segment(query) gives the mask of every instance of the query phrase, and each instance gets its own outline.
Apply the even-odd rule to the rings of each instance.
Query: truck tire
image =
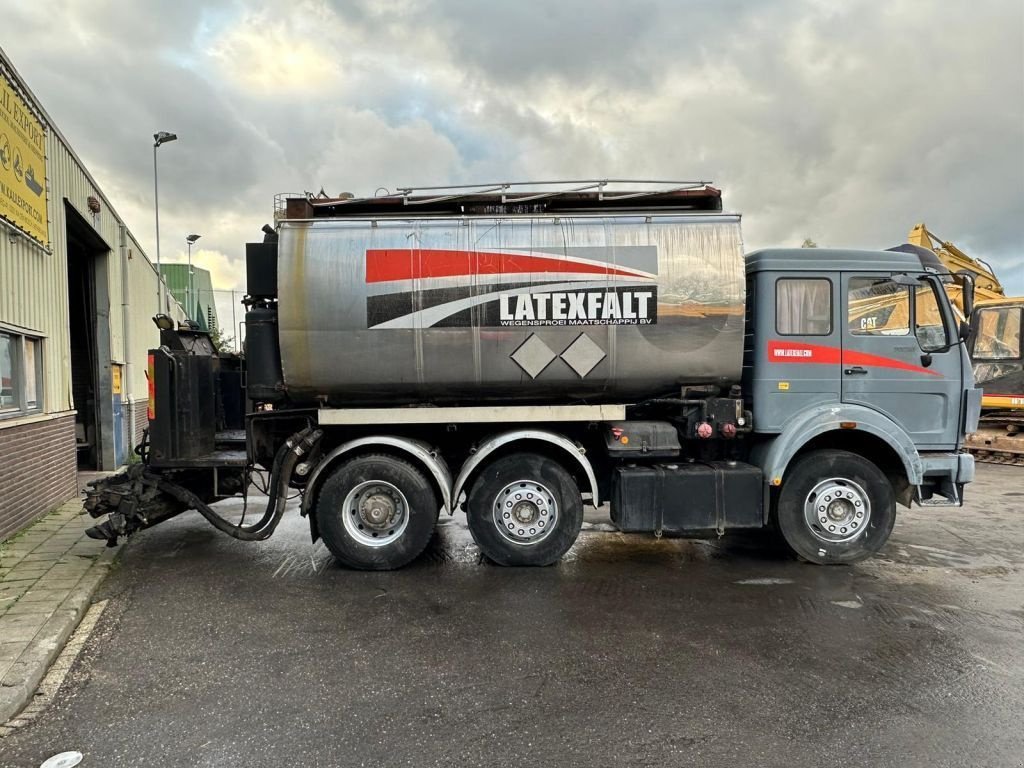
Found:
[[[857,454],[840,450],[824,449],[811,452],[799,458],[787,473],[773,510],[774,522],[787,545],[799,557],[816,564],[850,564],[864,560],[881,549],[892,531],[896,514],[895,494],[887,477],[875,464]]]
[[[557,562],[573,544],[582,528],[583,506],[581,495],[571,474],[557,462],[537,454],[518,453],[499,458],[483,468],[475,479],[467,498],[467,519],[472,536],[485,555],[496,564],[507,566],[546,566]]]
[[[341,564],[358,570],[391,570],[404,566],[421,554],[431,539],[441,506],[431,484],[421,471],[408,462],[386,455],[365,455],[351,459],[333,471],[320,490],[315,511],[319,532],[329,550]]]

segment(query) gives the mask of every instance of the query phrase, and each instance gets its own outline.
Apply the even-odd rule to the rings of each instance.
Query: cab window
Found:
[[[1015,360],[1021,358],[1021,339],[1022,307],[992,307],[979,309],[976,314],[976,336],[973,355],[975,359],[992,360]]]
[[[779,278],[776,283],[776,330],[779,335],[824,336],[832,333],[832,307],[831,282],[823,278]]]
[[[878,277],[852,277],[849,282],[848,305],[848,329],[852,335],[910,335],[910,287],[901,286],[889,279]]]

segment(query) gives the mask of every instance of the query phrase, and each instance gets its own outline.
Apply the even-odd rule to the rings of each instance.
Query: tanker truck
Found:
[[[373,197],[282,196],[262,242],[248,244],[245,360],[218,354],[207,335],[157,316],[162,342],[149,355],[150,420],[139,463],[91,487],[85,507],[102,520],[89,534],[115,544],[120,538],[191,509],[237,540],[262,540],[274,533],[290,493],[301,493],[300,513],[341,564],[358,569],[393,569],[409,564],[426,548],[439,516],[464,512],[473,538],[489,561],[508,566],[552,565],[568,551],[581,529],[585,504],[606,508],[621,532],[713,538],[738,529],[771,528],[798,557],[817,564],[856,563],[881,549],[893,528],[897,505],[958,506],[974,473],[973,457],[960,451],[965,435],[977,427],[980,405],[964,343],[970,328],[956,320],[940,275],[913,253],[812,249],[765,249],[744,256],[739,215],[724,211],[720,191],[703,182],[613,184],[602,182],[406,189]],[[248,523],[226,518],[210,505],[246,493],[256,477],[267,477],[267,507]],[[901,323],[867,323],[862,307],[875,301],[895,311]]]

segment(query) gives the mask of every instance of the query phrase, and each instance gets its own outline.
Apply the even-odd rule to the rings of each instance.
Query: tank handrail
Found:
[[[408,193],[416,191],[433,191],[463,189],[473,189],[479,187],[495,187],[499,189],[504,188],[533,186],[566,185],[585,185],[632,184],[687,185],[711,185],[712,181],[688,180],[659,180],[595,178],[591,179],[559,180],[485,183],[454,185],[396,187],[397,192]]]
[[[502,193],[502,203],[506,202],[505,193],[516,194],[515,202],[525,202],[567,194],[597,190],[599,200],[628,199],[710,187],[713,182],[702,180],[599,179],[579,179],[575,180],[556,180],[422,186],[398,186],[394,194],[379,195],[375,193],[373,197],[326,198],[306,192],[304,196],[312,207],[334,207],[379,200],[383,197],[402,198],[404,205],[424,205],[476,195]],[[655,188],[639,190],[634,189],[618,192],[606,189],[610,185],[627,185],[659,185]],[[550,186],[570,187],[543,191],[530,195],[528,188],[546,187]],[[412,199],[415,193],[434,192],[445,193],[419,199]]]

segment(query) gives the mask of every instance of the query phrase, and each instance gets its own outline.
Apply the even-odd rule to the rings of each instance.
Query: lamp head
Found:
[[[201,235],[197,234],[191,234],[186,237],[186,239],[189,244],[194,244],[199,238],[200,240]]]
[[[176,134],[164,131],[161,131],[154,134],[154,147],[158,147],[163,144],[169,142],[174,141],[178,138]]]

